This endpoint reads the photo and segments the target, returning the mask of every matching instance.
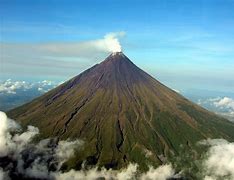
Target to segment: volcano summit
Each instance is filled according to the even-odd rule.
[[[79,168],[84,161],[88,165],[95,165],[118,169],[125,166],[130,162],[137,163],[143,168],[150,164],[154,166],[162,164],[167,158],[178,154],[181,144],[191,149],[195,148],[195,144],[200,140],[208,138],[224,138],[228,140],[234,140],[234,124],[210,112],[191,102],[179,94],[165,86],[132,63],[122,52],[111,53],[103,62],[94,66],[75,77],[27,104],[12,110],[7,113],[9,117],[17,120],[23,125],[31,124],[39,128],[43,138],[48,137],[57,137],[60,139],[82,139],[85,143],[83,149],[76,153],[76,156],[68,162],[68,166],[72,168]]]

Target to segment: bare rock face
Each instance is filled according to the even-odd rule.
[[[79,167],[82,162],[86,161],[86,165],[95,165],[104,166],[108,168],[120,168],[126,165],[130,162],[138,163],[140,167],[144,167],[148,164],[156,166],[162,163],[165,159],[178,153],[181,144],[195,149],[195,143],[200,140],[206,138],[224,138],[228,140],[234,140],[234,124],[200,107],[189,101],[179,94],[165,86],[132,63],[122,52],[112,54],[101,63],[94,66],[56,88],[29,103],[8,112],[8,116],[19,121],[21,124],[26,125],[30,124],[38,127],[43,137],[57,137],[60,139],[81,139],[85,141],[83,149],[76,153],[76,156],[69,162],[69,166],[75,168]]]

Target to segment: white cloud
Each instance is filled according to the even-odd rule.
[[[227,97],[223,97],[222,99],[215,101],[214,100],[214,105],[218,107],[223,107],[230,108],[234,110],[234,99]]]
[[[135,164],[129,164],[127,168],[122,170],[121,171],[117,173],[116,178],[120,180],[124,179],[129,180],[131,180],[134,176],[135,178],[137,171],[137,167],[139,167]]]
[[[0,158],[2,154],[3,156],[7,154],[7,141],[5,137],[6,137],[8,132],[6,131],[8,130],[7,117],[5,113],[1,112],[0,113]]]
[[[1,82],[0,83],[0,94],[16,94],[18,90],[25,91],[27,91],[31,89],[36,89],[40,92],[46,92],[51,89],[55,87],[61,83],[57,83],[53,81],[46,80],[30,83],[31,82],[21,81],[16,81],[9,79],[8,80]]]
[[[38,91],[42,92],[46,92],[43,88],[39,87],[38,86]]]
[[[206,144],[210,146],[209,150],[206,154],[206,158],[203,162],[203,167],[204,165],[203,171],[205,178],[205,180],[211,180],[220,179],[233,180],[234,178],[234,144],[233,142],[229,142],[223,139],[209,139],[201,142],[201,144]]]
[[[127,167],[120,170],[104,169],[99,170],[98,168],[86,169],[84,168],[78,171],[72,170],[65,172],[61,172],[61,165],[71,157],[74,155],[75,149],[82,147],[83,141],[78,140],[74,141],[60,141],[58,142],[54,139],[44,139],[37,143],[32,142],[33,137],[39,133],[39,131],[36,127],[28,126],[28,129],[24,132],[20,132],[19,126],[12,120],[8,118],[5,113],[0,111],[0,158],[5,157],[9,158],[7,162],[8,163],[7,167],[3,166],[0,166],[0,179],[6,179],[14,173],[16,175],[23,175],[24,177],[49,179],[66,180],[74,180],[85,179],[90,180],[100,178],[119,180],[135,179],[146,180],[166,180],[166,179],[180,176],[180,174],[176,174],[171,164],[165,164],[156,168],[150,167],[148,171],[144,173],[140,173],[138,170],[138,165],[130,163]],[[198,143],[205,145],[209,145],[209,149],[206,153],[205,159],[202,159],[202,172],[200,172],[205,180],[214,180],[220,178],[230,180],[234,179],[234,173],[233,169],[234,165],[234,142],[229,142],[223,139],[207,139]],[[51,170],[50,167],[54,167],[54,170]]]
[[[171,164],[166,164],[161,166],[156,169],[155,169],[152,167],[150,167],[149,172],[148,170],[145,174],[144,173],[141,177],[142,180],[165,180],[174,176],[175,174],[175,172]]]
[[[75,149],[82,145],[82,142],[78,140],[69,142],[63,141],[58,142],[52,139],[48,139],[42,140],[38,143],[33,143],[32,140],[39,132],[38,128],[32,126],[28,126],[28,129],[24,132],[20,133],[19,126],[14,125],[12,121],[7,117],[5,113],[0,111],[0,158],[7,157],[7,166],[3,165],[0,169],[0,178],[6,179],[8,175],[21,175],[24,177],[41,178],[50,178],[53,176],[52,171],[48,170],[51,165],[56,169],[53,171],[58,171],[60,168],[62,163],[69,159],[73,155]]]
[[[222,115],[232,121],[233,121],[234,117],[234,99],[230,97],[213,97],[215,98],[201,99],[198,100],[198,104],[203,106],[214,111],[218,114]]]
[[[7,172],[5,172],[1,167],[0,170],[0,180],[10,180],[8,176]]]
[[[77,147],[81,147],[83,144],[83,142],[78,140],[74,141],[59,141],[55,151],[55,153],[60,163],[59,166],[60,166],[68,159],[73,156],[74,156],[74,151]]]
[[[216,178],[214,179],[214,178],[209,176],[205,176],[204,179],[204,180],[216,180]]]
[[[32,140],[39,132],[38,128],[32,126],[28,126],[28,129],[24,132],[20,133],[15,131],[15,129],[19,131],[18,126],[12,125],[12,120],[8,119],[5,113],[0,111],[0,157],[8,157],[8,163],[7,167],[0,167],[0,178],[5,178],[9,175],[10,177],[14,172],[14,175],[22,175],[23,177],[51,179],[64,180],[70,180],[85,179],[89,180],[95,179],[103,177],[107,179],[122,180],[134,179],[136,178],[144,180],[147,179],[155,179],[154,176],[157,176],[157,180],[163,180],[163,178],[168,178],[174,176],[174,171],[171,165],[163,165],[155,169],[151,167],[149,171],[139,176],[138,168],[138,164],[129,164],[127,167],[120,170],[104,169],[98,170],[98,168],[86,169],[78,170],[80,171],[71,170],[67,172],[62,172],[60,168],[62,164],[74,155],[75,149],[83,146],[83,141],[78,140],[74,141],[59,141],[57,144],[57,141],[53,139],[44,139],[37,143],[33,143]],[[50,170],[51,166],[55,168],[54,170]]]
[[[30,143],[32,139],[35,135],[39,134],[39,129],[33,126],[28,126],[27,129],[27,131],[26,131],[21,134],[15,134],[12,138],[13,142],[19,146],[17,148],[23,149],[21,148],[23,147],[29,143]]]
[[[129,164],[127,168],[118,171],[116,170],[107,170],[103,168],[104,169],[99,170],[96,168],[91,169],[87,170],[81,170],[79,171],[71,170],[67,172],[63,173],[59,172],[60,173],[55,174],[56,179],[59,180],[94,180],[100,178],[110,179],[117,180],[128,180],[132,179],[137,176],[136,175],[137,169],[137,165],[135,164]]]
[[[138,166],[137,164],[129,164],[126,168],[118,171],[116,170],[108,170],[104,169],[98,170],[95,168],[87,170],[81,170],[79,171],[71,170],[68,172],[55,174],[56,179],[59,180],[94,180],[100,178],[110,179],[117,180],[129,180],[133,179],[146,180],[165,180],[169,178],[176,177],[175,172],[171,165],[169,164],[160,166],[157,168],[150,167],[149,171],[145,173],[141,174],[139,174],[138,169],[137,170]]]
[[[15,94],[17,89],[21,89],[26,90],[31,88],[32,86],[33,85],[24,81],[13,81],[10,79],[7,80],[0,84],[0,93],[2,93]]]
[[[32,126],[28,126],[28,127],[27,131],[26,131],[21,134],[17,134],[11,135],[12,130],[13,131],[16,131],[18,128],[18,126],[14,125],[12,127],[12,120],[8,119],[5,113],[0,111],[0,157],[2,157],[8,155],[9,153],[13,153],[21,151],[27,144],[31,142],[32,138],[39,133],[39,132],[38,128]]]

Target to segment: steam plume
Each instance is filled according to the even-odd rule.
[[[104,40],[106,47],[109,52],[121,52],[122,50],[118,37],[121,37],[125,35],[125,33],[124,32],[121,32],[117,33],[110,33],[106,35],[105,34]]]

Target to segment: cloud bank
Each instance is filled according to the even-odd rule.
[[[36,89],[41,92],[46,92],[60,84],[53,81],[47,80],[40,81],[32,83],[24,81],[15,81],[11,79],[8,79],[5,81],[0,82],[0,94],[16,94],[19,90],[23,91],[27,91],[31,89]]]
[[[204,179],[207,180],[213,180],[220,179],[233,180],[234,178],[234,144],[233,142],[231,143],[223,139],[210,139],[200,142],[203,144],[210,146],[210,147],[207,153],[206,152],[206,157],[204,161],[203,162],[204,172],[203,172],[205,175]]]
[[[25,178],[50,179],[65,180],[74,180],[85,179],[90,180],[100,178],[119,180],[135,179],[135,178],[143,180],[163,180],[175,176],[175,172],[171,164],[166,164],[156,168],[151,167],[147,173],[139,174],[137,164],[130,164],[124,169],[118,171],[110,169],[109,170],[105,169],[98,170],[98,168],[84,169],[77,171],[73,169],[67,172],[61,171],[62,164],[68,160],[69,158],[73,156],[76,149],[82,147],[83,141],[78,140],[74,141],[58,141],[55,139],[46,139],[42,140],[37,143],[33,143],[33,138],[40,133],[37,127],[29,126],[25,132],[22,131],[17,123],[7,117],[5,113],[0,111],[0,180],[4,179]]]
[[[0,110],[5,111],[7,111],[13,108],[21,105],[28,102],[41,95],[56,87],[62,83],[64,82],[59,82],[47,80],[31,82],[23,81],[17,81],[10,79],[4,81],[0,81]]]
[[[217,97],[205,99],[200,99],[198,100],[198,104],[203,106],[216,112],[219,114],[223,115],[229,119],[229,120],[234,121],[234,100],[233,98],[224,96],[225,97]]]
[[[120,170],[104,169],[106,168],[99,169],[96,167],[90,168],[84,167],[80,170],[76,170],[72,169],[66,172],[61,169],[64,162],[65,162],[74,155],[75,151],[82,147],[84,142],[80,140],[72,141],[58,141],[58,139],[44,139],[37,142],[33,142],[33,138],[39,134],[38,128],[30,126],[23,132],[20,126],[14,121],[8,118],[5,113],[0,111],[0,180],[7,180],[21,178],[30,178],[54,180],[92,180],[100,178],[116,180],[129,180],[133,179],[146,180],[164,180],[172,178],[177,179],[183,177],[183,169],[180,170],[180,173],[176,173],[175,169],[172,167],[177,165],[173,165],[169,163],[162,165],[157,168],[149,167],[148,172],[141,173],[138,169],[138,164],[130,163],[127,167]],[[202,157],[200,167],[200,171],[198,176],[205,180],[212,180],[223,179],[230,180],[234,179],[234,173],[233,169],[234,165],[234,142],[229,142],[223,139],[208,139],[199,142],[200,145],[208,146],[208,150]]]
[[[0,84],[0,93],[15,94],[16,94],[16,90],[19,89],[27,90],[28,89],[32,88],[32,85],[28,83],[27,83],[24,81],[13,81],[10,79],[9,79],[5,81]]]
[[[219,99],[216,101],[214,101],[214,105],[217,107],[224,108],[228,108],[232,110],[233,110],[233,115],[234,113],[234,99],[228,97],[224,97],[220,99]]]
[[[105,170],[107,169],[98,170],[95,168],[89,170],[85,170],[77,171],[73,170],[69,171],[69,172],[56,174],[56,179],[61,180],[84,180],[82,179],[88,180],[92,180],[100,178],[115,180],[130,180],[134,179],[145,180],[167,180],[165,179],[176,177],[174,169],[173,169],[171,164],[168,164],[160,166],[156,169],[151,167],[146,173],[140,174],[139,173],[137,167],[139,167],[135,164],[129,164],[127,168],[118,171],[114,170]]]
[[[57,173],[61,167],[62,164],[72,156],[74,155],[74,150],[82,146],[83,142],[78,140],[74,141],[61,141],[57,142],[56,139],[44,139],[37,143],[33,143],[32,141],[35,136],[39,134],[38,128],[32,126],[28,126],[27,130],[23,133],[22,131],[17,123],[7,117],[5,113],[0,111],[0,178],[4,179],[25,178],[53,179],[55,178],[53,173]]]

